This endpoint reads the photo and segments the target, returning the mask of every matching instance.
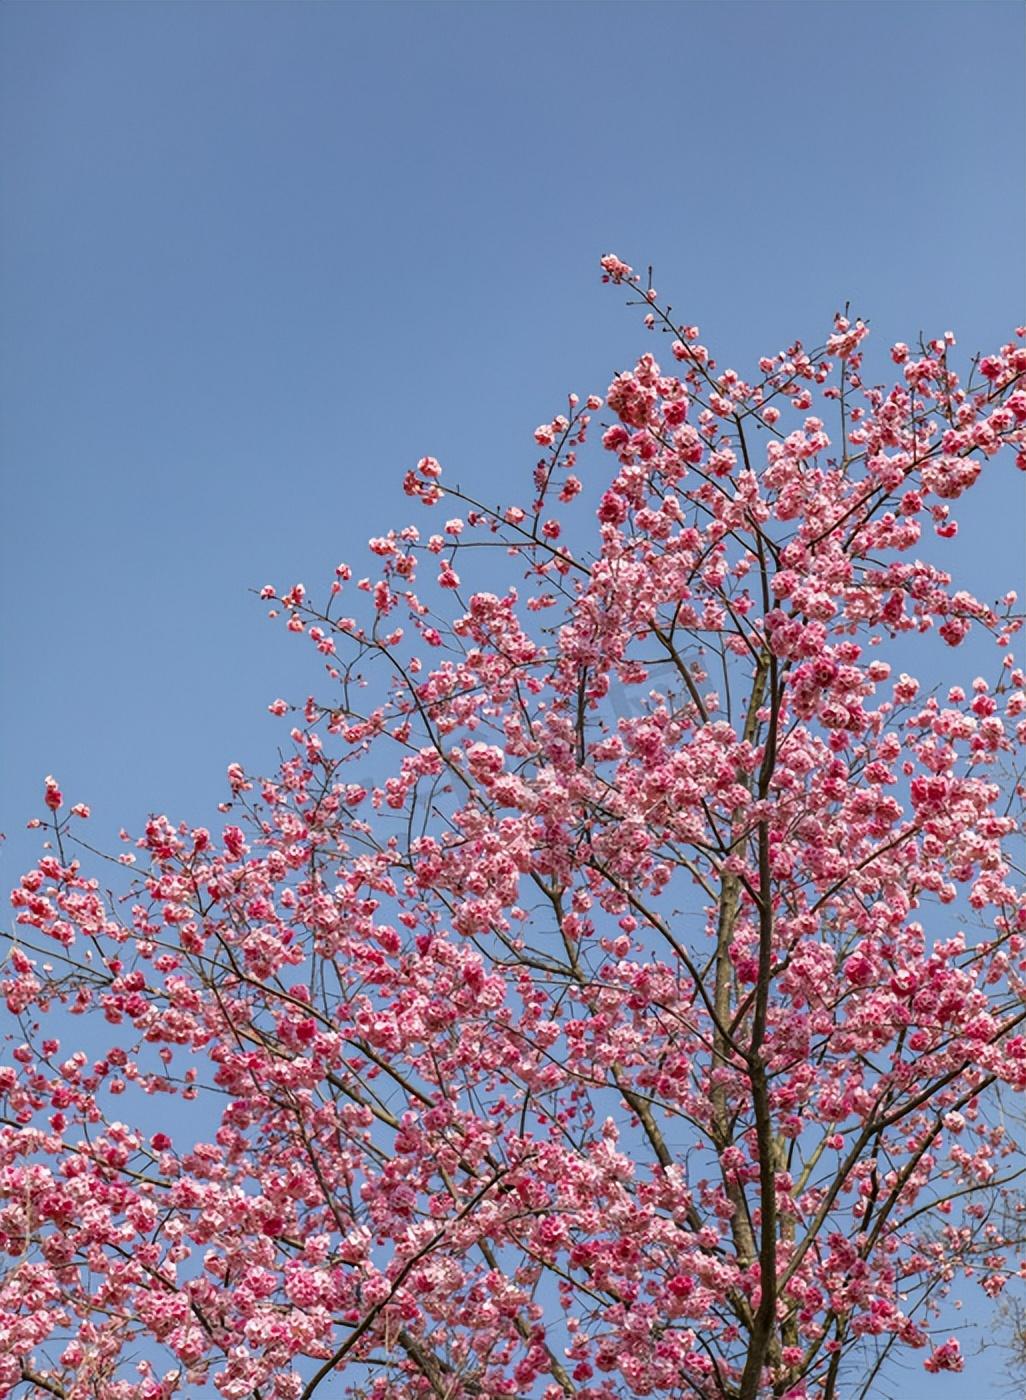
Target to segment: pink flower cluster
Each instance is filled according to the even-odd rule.
[[[1026,1089],[1026,898],[1017,872],[1026,678],[1009,651],[1020,624],[1014,593],[984,604],[941,568],[954,502],[1026,455],[1026,351],[1011,341],[959,379],[950,336],[891,351],[899,382],[871,388],[865,323],[840,317],[818,352],[796,343],[740,372],[726,368],[611,254],[601,270],[671,334],[672,373],[647,354],[609,386],[602,456],[585,466],[590,423],[604,400],[574,396],[527,441],[530,500],[490,507],[454,486],[434,535],[410,525],[374,537],[368,576],[339,565],[320,604],[302,584],[260,593],[288,629],[316,647],[324,694],[269,706],[290,728],[280,769],[263,780],[231,763],[220,831],[153,817],[133,846],[120,890],[82,864],[59,784],[44,782],[43,853],[12,894],[14,924],[0,985],[15,1034],[0,1076],[0,1395],[157,1400],[208,1394],[285,1400],[349,1393],[390,1400],[432,1397],[819,1396],[863,1383],[869,1355],[915,1348],[929,1373],[963,1369],[957,1341],[931,1341],[935,1301],[969,1275],[993,1298],[1024,1268],[1022,1239],[995,1207],[1020,1151],[994,1103],[995,1088]],[[406,494],[431,508],[443,499],[441,465],[427,456],[405,477]],[[951,674],[940,690],[906,672],[940,654]],[[995,679],[954,674],[996,643]]]

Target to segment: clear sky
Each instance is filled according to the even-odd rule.
[[[954,328],[963,349],[987,348],[1023,318],[1023,27],[1020,3],[417,3],[43,3],[0,8],[0,92],[3,536],[2,814],[8,883],[31,852],[23,822],[39,809],[44,774],[58,774],[69,801],[90,801],[99,843],[156,809],[189,821],[209,820],[232,759],[263,772],[273,767],[280,729],[264,707],[279,694],[300,700],[313,685],[312,652],[270,625],[249,589],[301,580],[316,589],[341,557],[360,561],[366,537],[412,518],[401,475],[424,452],[487,495],[534,464],[533,426],[562,409],[567,390],[598,391],[650,341],[596,271],[605,250],[656,269],[656,284],[726,362],[743,368],[797,336],[817,342],[845,300],[873,323],[878,345]],[[966,567],[985,596],[999,556],[1001,591],[1022,579],[1022,482],[1004,476],[961,511]]]

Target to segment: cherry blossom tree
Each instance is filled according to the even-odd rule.
[[[232,764],[220,833],[155,817],[119,857],[101,858],[78,839],[89,811],[46,779],[42,856],[17,887],[3,983],[14,1051],[0,1071],[1,1394],[130,1400],[219,1394],[227,1400],[319,1400],[345,1394],[392,1400],[833,1397],[871,1395],[899,1355],[940,1373],[964,1366],[948,1309],[969,1288],[996,1298],[1026,1267],[1016,1245],[1018,1155],[999,1097],[1026,1089],[1026,902],[1014,863],[1026,699],[1012,654],[1016,595],[981,602],[942,568],[960,496],[1026,460],[1026,350],[1020,337],[957,373],[952,335],[893,349],[893,388],[866,377],[863,322],[838,316],[822,348],[793,344],[742,373],[719,368],[706,346],[616,256],[603,258],[604,278],[640,307],[669,371],[651,355],[537,429],[533,486],[525,505],[481,501],[427,456],[404,479],[420,522],[371,540],[372,575],[340,565],[320,601],[300,584],[261,592],[287,629],[313,642],[327,671],[321,696],[270,705],[292,730],[281,770],[263,781]]]

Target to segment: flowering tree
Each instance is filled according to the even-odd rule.
[[[1026,905],[1009,857],[1026,700],[1010,654],[1015,594],[985,605],[929,560],[956,531],[950,504],[1008,455],[1026,467],[1026,349],[1010,343],[957,378],[951,336],[892,351],[900,382],[886,391],[863,382],[863,324],[839,317],[824,347],[767,356],[749,377],[718,368],[706,348],[612,255],[602,268],[666,335],[675,374],[647,355],[608,389],[609,488],[595,494],[597,527],[553,514],[587,493],[574,469],[600,401],[592,396],[541,427],[531,503],[492,507],[449,485],[431,457],[406,476],[407,495],[452,514],[427,538],[413,525],[370,541],[378,576],[357,581],[343,564],[319,607],[301,585],[261,595],[325,657],[329,692],[293,711],[292,749],[274,779],[257,781],[232,764],[222,833],[151,819],[118,895],[71,857],[77,817],[48,779],[45,854],[19,884],[3,989],[18,1045],[0,1076],[0,1241],[7,1255],[0,1320],[0,1394],[129,1400],[217,1392],[228,1400],[366,1395],[376,1399],[865,1396],[896,1349],[919,1348],[928,1372],[962,1368],[958,1342],[936,1333],[937,1307],[954,1281],[972,1275],[992,1297],[1022,1268],[1007,1194],[1019,1164],[1000,1115],[999,1088],[1026,1089]],[[902,668],[961,645],[974,629],[998,642],[997,675],[929,694]]]

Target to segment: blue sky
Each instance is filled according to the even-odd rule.
[[[44,3],[0,10],[0,160],[4,169],[0,450],[5,479],[2,713],[4,872],[13,879],[31,850],[22,826],[39,809],[43,775],[57,773],[69,799],[92,803],[98,842],[156,809],[194,822],[211,818],[229,761],[271,769],[281,729],[264,708],[278,695],[302,699],[317,672],[306,650],[270,625],[250,590],[268,581],[319,586],[340,558],[362,561],[367,537],[411,517],[401,475],[424,452],[487,495],[514,494],[537,457],[530,431],[562,408],[567,390],[603,392],[613,372],[651,345],[618,294],[598,284],[597,257],[611,248],[639,267],[654,262],[657,285],[727,362],[742,368],[797,336],[817,342],[845,300],[873,322],[877,346],[952,327],[967,352],[1005,337],[1022,314],[1023,10],[1018,3],[401,4]],[[966,572],[986,595],[1022,581],[1022,481],[1003,474],[960,511]]]

